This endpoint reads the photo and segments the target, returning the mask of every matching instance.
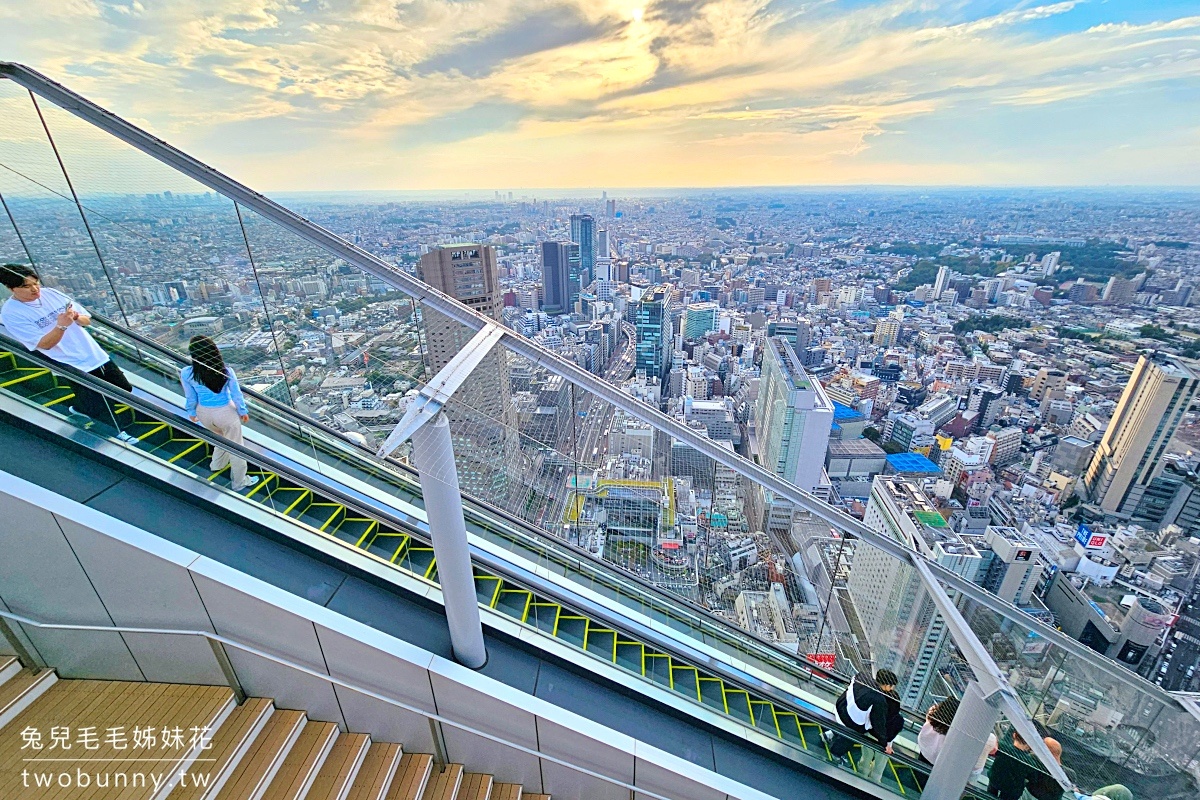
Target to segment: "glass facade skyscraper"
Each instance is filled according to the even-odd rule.
[[[570,217],[570,231],[571,241],[579,247],[579,260],[578,269],[575,275],[578,281],[578,286],[582,289],[590,285],[595,278],[596,244],[596,231],[594,219],[591,215],[583,214],[575,214]]]
[[[636,355],[635,370],[645,373],[649,377],[664,379],[670,365],[670,353],[673,339],[670,306],[670,287],[658,286],[647,290],[638,303],[635,314],[636,340]]]

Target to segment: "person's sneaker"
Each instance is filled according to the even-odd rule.
[[[80,412],[73,406],[69,406],[67,410],[69,415],[75,415],[82,416],[81,412]]]
[[[116,437],[120,440],[127,443],[135,443],[139,440],[136,437],[124,431],[118,431]]]
[[[236,491],[240,491],[244,489],[252,487],[259,483],[261,479],[259,476],[249,476],[246,480],[244,484],[236,489]]]

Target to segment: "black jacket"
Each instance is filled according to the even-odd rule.
[[[1002,800],[1019,800],[1027,785],[1032,778],[1035,788],[1039,788],[1039,776],[1043,774],[1035,757],[1030,752],[1018,750],[1009,741],[1002,743],[994,758],[989,774],[988,792]]]
[[[899,700],[894,696],[886,693],[879,689],[865,685],[853,680],[849,688],[837,699],[836,708],[839,719],[844,725],[860,733],[864,732],[864,726],[857,725],[850,717],[848,711],[847,695],[853,691],[855,707],[869,712],[870,729],[865,732],[883,745],[890,743],[903,729],[904,724]]]

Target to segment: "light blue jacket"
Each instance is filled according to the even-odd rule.
[[[221,391],[215,393],[194,377],[193,367],[189,365],[181,370],[181,380],[186,400],[185,408],[188,417],[195,417],[197,405],[208,407],[222,407],[233,403],[239,415],[244,416],[249,413],[237,379],[232,368],[226,367],[227,380]]]

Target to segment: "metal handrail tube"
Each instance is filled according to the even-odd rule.
[[[404,710],[484,738],[534,757],[548,760],[556,764],[620,787],[637,794],[660,800],[677,800],[626,782],[478,729],[435,712],[428,711],[362,686],[318,671],[237,640],[208,631],[181,629],[142,628],[123,626],[98,626],[44,622],[0,609],[0,617],[39,629],[184,636],[200,637],[224,646],[229,646],[304,674],[389,704]],[[236,694],[242,691],[240,686],[230,686]]]
[[[0,74],[166,165],[289,230],[296,235],[354,265],[474,332],[491,325],[502,328],[502,342],[511,350],[680,441],[819,518],[908,564],[913,557],[923,559],[933,577],[949,588],[1045,638],[1117,680],[1173,708],[1184,709],[1177,699],[1149,681],[1138,680],[1121,666],[1060,633],[942,565],[908,549],[904,544],[877,532],[860,521],[733,452],[722,448],[659,410],[637,400],[571,362],[398,269],[377,256],[349,242],[152,135],[25,65],[0,61]],[[962,619],[955,632],[976,641],[955,643],[969,656],[982,651],[977,635]],[[986,663],[973,665],[998,675],[998,668],[989,656]]]

